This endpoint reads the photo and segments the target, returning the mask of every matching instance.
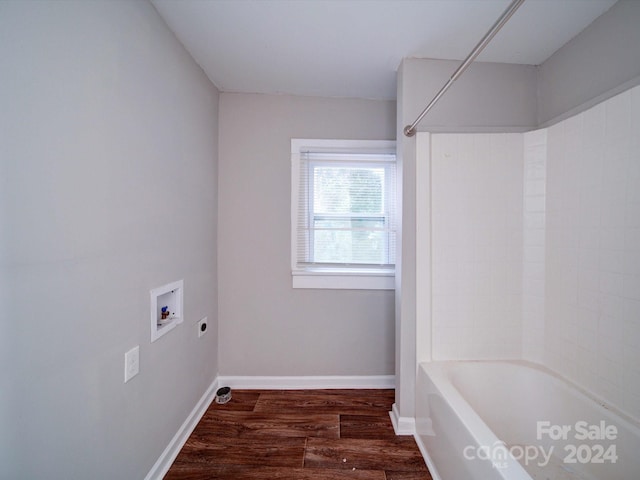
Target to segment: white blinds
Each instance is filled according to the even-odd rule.
[[[296,229],[294,237],[295,247],[295,268],[307,268],[311,266],[337,267],[352,266],[356,268],[393,268],[395,261],[396,237],[396,190],[395,155],[391,153],[345,153],[304,151],[300,153],[298,169],[297,208],[295,217]]]

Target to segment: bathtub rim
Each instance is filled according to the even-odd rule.
[[[442,397],[447,399],[448,405],[477,446],[495,445],[502,442],[493,431],[473,408],[468,401],[449,379],[449,373],[447,368],[455,364],[481,363],[505,363],[505,361],[481,360],[477,361],[448,361],[420,362],[418,375],[421,369]],[[503,475],[508,470],[512,480],[533,480],[519,462],[511,457],[506,457],[507,469],[495,468],[497,474],[502,478],[507,478]],[[423,442],[419,432],[416,428],[415,439],[434,480],[444,480],[438,471],[433,460]],[[416,427],[419,422],[416,417]],[[430,368],[426,368],[427,364]]]
[[[433,386],[440,395],[447,399],[448,405],[473,440],[479,445],[487,445],[499,440],[493,431],[473,408],[465,397],[452,382],[451,376],[451,369],[458,365],[478,364],[509,365],[517,367],[530,369],[549,376],[552,382],[569,389],[572,394],[579,398],[581,397],[593,404],[593,408],[608,416],[612,415],[617,417],[631,431],[640,436],[640,422],[604,399],[547,367],[530,361],[518,359],[502,359],[490,360],[452,360],[419,362],[417,375],[426,375]],[[417,428],[414,437],[434,480],[446,480],[441,477],[425,445]],[[508,464],[510,474],[516,474],[516,478],[532,479],[519,462],[510,458]],[[419,423],[419,417],[416,410],[416,428]],[[501,469],[497,469],[499,475],[503,477]],[[419,402],[418,394],[416,390],[416,402]],[[454,405],[450,400],[454,399]]]
[[[640,420],[633,417],[619,408],[616,404],[610,402],[554,370],[541,364],[527,360],[517,359],[480,359],[476,360],[437,360],[418,363],[418,370],[424,366],[427,375],[433,368],[443,369],[447,367],[452,367],[457,364],[485,364],[514,365],[532,369],[548,375],[555,381],[570,387],[579,394],[585,397],[596,404],[597,408],[619,417],[640,435]],[[454,387],[456,392],[464,398],[464,396]]]

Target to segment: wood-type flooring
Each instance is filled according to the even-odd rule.
[[[232,400],[223,406],[213,402],[182,449],[164,480],[247,479],[268,480],[332,480],[355,479],[386,480],[431,480],[430,474],[412,436],[395,436],[388,413],[394,400],[394,390],[238,390],[232,392]]]

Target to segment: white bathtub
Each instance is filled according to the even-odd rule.
[[[640,480],[640,428],[631,420],[615,413],[547,370],[525,362],[433,362],[421,364],[417,377],[416,439],[435,480],[487,480],[498,479],[521,480],[541,479],[548,480]]]

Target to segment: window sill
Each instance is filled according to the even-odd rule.
[[[332,269],[311,269],[307,270],[297,270],[292,272],[292,285],[294,289],[341,289],[364,290],[395,290],[395,275],[394,271],[382,270],[371,271],[353,270],[349,271]]]

